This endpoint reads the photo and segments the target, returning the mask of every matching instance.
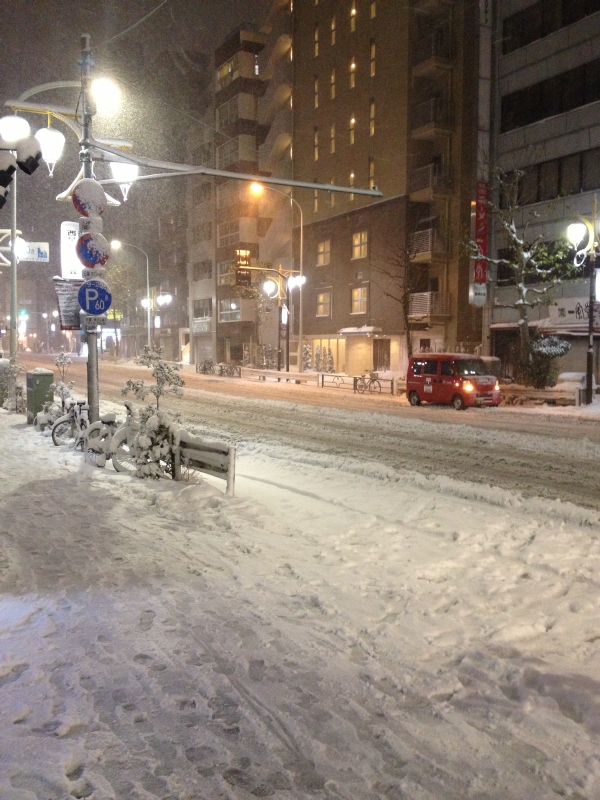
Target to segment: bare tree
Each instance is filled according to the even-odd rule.
[[[530,227],[540,216],[536,211],[527,211],[527,216],[519,231],[517,220],[523,207],[521,191],[524,172],[519,170],[509,173],[496,169],[494,176],[499,202],[489,201],[488,206],[491,220],[498,225],[505,237],[507,245],[502,256],[491,257],[483,255],[475,241],[469,239],[468,248],[470,258],[493,264],[499,269],[497,281],[498,286],[515,285],[515,299],[511,302],[495,301],[494,306],[501,308],[511,308],[518,311],[519,319],[520,370],[526,378],[533,360],[533,343],[529,327],[530,311],[536,307],[549,305],[553,303],[552,290],[573,273],[574,267],[571,260],[566,258],[571,248],[565,238],[552,242],[546,242],[541,235],[532,236]]]

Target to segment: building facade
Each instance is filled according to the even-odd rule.
[[[505,0],[497,3],[495,63],[497,67],[493,107],[495,163],[505,172],[523,171],[520,208],[517,221],[521,230],[528,223],[531,236],[551,242],[565,236],[568,225],[580,216],[590,217],[593,196],[600,186],[600,58],[600,1],[596,0]],[[560,370],[585,371],[589,314],[589,274],[585,269],[573,280],[567,281],[555,290],[552,304],[534,311],[531,327],[545,333],[560,334],[572,343],[571,351],[561,359]],[[489,324],[491,351],[502,358],[508,373],[513,369],[516,341],[517,311],[495,305],[510,303],[515,290],[509,286],[496,286],[489,309]],[[497,230],[492,245],[496,253],[508,245]],[[595,343],[595,371],[598,363],[598,347]]]

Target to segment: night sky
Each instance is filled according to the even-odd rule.
[[[184,161],[182,143],[190,128],[194,128],[211,95],[213,51],[240,24],[260,25],[270,6],[263,0],[141,0],[0,0],[2,40],[0,51],[0,100],[15,99],[24,91],[45,82],[79,79],[80,33],[90,33],[96,63],[95,74],[116,78],[123,93],[123,110],[112,121],[95,118],[93,128],[94,135],[132,139],[136,154],[169,161]],[[19,172],[18,224],[25,240],[50,242],[50,265],[19,265],[23,277],[36,274],[52,294],[51,276],[59,273],[59,228],[62,220],[77,220],[77,214],[70,203],[58,203],[55,199],[73,180],[79,167],[76,137],[57,120],[52,125],[62,130],[67,139],[64,153],[51,180],[44,162],[31,177]],[[148,182],[132,189],[126,205],[106,211],[103,230],[107,239],[120,238],[142,247],[154,258],[158,214],[171,210],[175,193],[185,191],[185,179]],[[77,97],[76,90],[62,90],[31,97],[31,101],[73,106]],[[0,212],[0,227],[10,228],[10,201]],[[27,115],[34,132],[47,123],[43,116]],[[97,178],[110,177],[105,166],[99,165]],[[120,199],[118,186],[107,190]],[[158,9],[146,21],[136,24],[154,9]]]

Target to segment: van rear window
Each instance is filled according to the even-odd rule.
[[[489,370],[485,362],[479,359],[460,359],[455,362],[458,375],[465,376],[481,376],[489,374]]]

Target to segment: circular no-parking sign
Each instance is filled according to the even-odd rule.
[[[106,313],[110,307],[112,302],[112,296],[109,287],[104,281],[95,279],[85,282],[80,288],[78,294],[78,301],[81,308],[87,313],[93,315],[100,315]]]

